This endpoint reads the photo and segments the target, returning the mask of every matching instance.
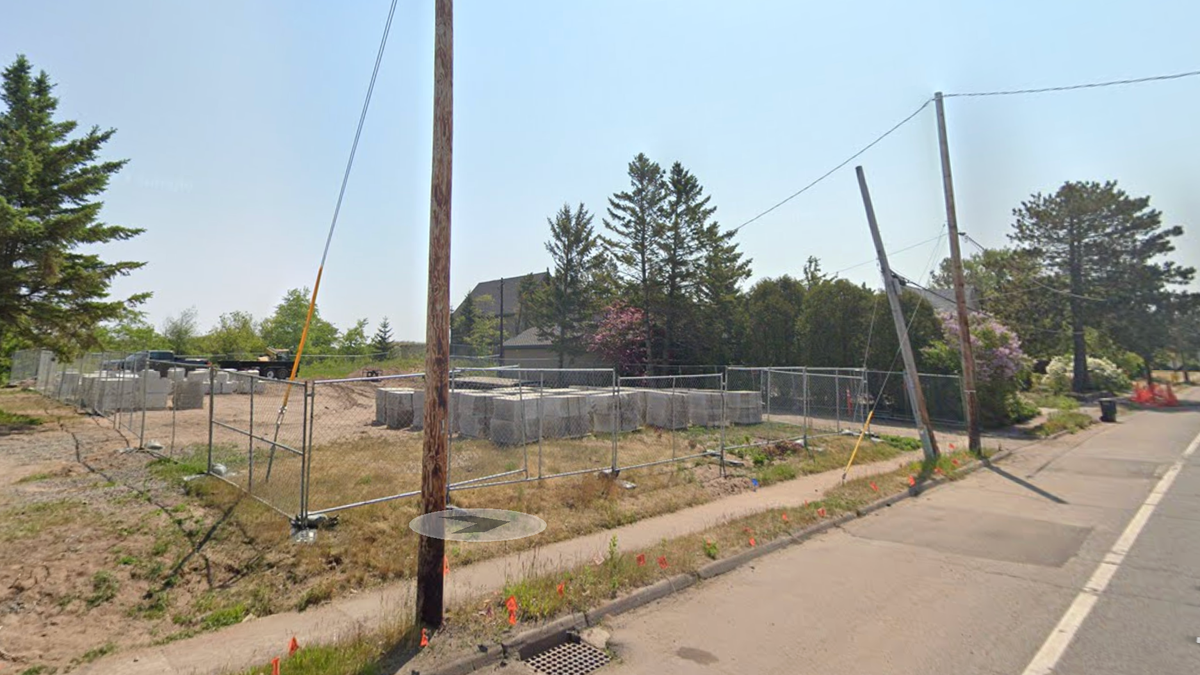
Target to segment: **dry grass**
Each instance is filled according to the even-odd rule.
[[[444,629],[430,636],[428,651],[418,654],[414,648],[418,635],[410,629],[401,631],[391,627],[374,634],[303,650],[285,664],[285,673],[355,675],[407,670],[456,658],[478,645],[496,642],[537,622],[548,621],[567,613],[590,610],[631,591],[680,573],[694,573],[705,564],[795,533],[818,522],[857,510],[879,499],[910,490],[909,478],[919,481],[940,473],[952,481],[973,459],[963,451],[943,456],[937,463],[915,462],[892,472],[846,482],[826,493],[823,499],[799,508],[767,510],[716,525],[703,531],[663,541],[639,552],[621,552],[615,537],[604,559],[550,574],[533,575],[511,582],[503,589],[447,609]],[[516,626],[510,625],[507,606],[510,596],[516,603]],[[256,675],[269,671],[258,668],[246,672]]]

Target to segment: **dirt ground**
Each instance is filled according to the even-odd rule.
[[[286,517],[299,502],[299,458],[280,448],[272,460],[268,438],[296,447],[306,431],[305,402],[298,389],[289,400],[288,412],[274,437],[286,385],[270,383],[264,394],[218,396],[212,419],[237,429],[254,429],[257,440],[217,425],[214,460],[227,464],[229,482],[251,486],[275,511],[214,477],[191,478],[207,467],[208,410],[146,412],[146,442],[157,441],[174,462],[129,449],[137,441],[104,418],[84,415],[29,391],[0,390],[0,409],[42,417],[43,425],[0,436],[0,672],[65,672],[114,650],[174,640],[287,609],[302,609],[414,573],[416,544],[406,527],[419,508],[414,498],[340,511],[338,527],[320,531],[315,544],[294,544]],[[552,480],[455,491],[452,500],[460,506],[506,508],[538,514],[549,523],[542,542],[560,541],[751,489],[756,467],[731,468],[725,478],[711,460],[696,460],[623,471],[617,482],[588,473]],[[374,425],[374,383],[323,386],[313,398],[312,508],[321,508],[417,488],[421,434]],[[535,476],[611,463],[611,438],[584,438],[503,449],[484,441],[455,442],[452,448],[452,477],[475,476],[527,467]],[[647,430],[621,435],[617,448],[635,463],[696,454],[711,445],[719,430],[695,429],[672,433]],[[821,440],[815,458],[791,453],[792,476],[842,463],[855,439],[835,435]],[[449,550],[451,567],[507,553],[532,544],[522,540]],[[738,428],[739,434],[756,438],[792,435],[797,428],[775,424]],[[878,448],[859,456],[864,463],[887,456]]]

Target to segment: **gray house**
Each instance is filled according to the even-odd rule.
[[[504,365],[515,365],[525,368],[558,368],[558,353],[553,350],[549,339],[540,336],[537,327],[531,327],[504,342]],[[585,352],[579,355],[566,355],[562,365],[567,368],[608,368],[612,366],[604,362],[597,355]]]
[[[522,331],[527,327],[527,317],[523,317],[520,304],[520,286],[528,279],[538,283],[544,282],[547,277],[547,272],[539,272],[514,277],[491,280],[478,283],[471,291],[469,297],[476,305],[477,310],[481,316],[499,317],[500,321],[501,338],[502,342]],[[466,301],[465,298],[453,311],[457,313]]]

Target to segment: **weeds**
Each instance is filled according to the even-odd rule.
[[[102,570],[95,573],[92,578],[92,593],[87,599],[86,603],[89,608],[93,608],[110,601],[116,596],[120,588],[120,584],[116,577],[110,572]]]
[[[1043,438],[1062,432],[1073,433],[1085,429],[1094,422],[1093,418],[1089,415],[1075,411],[1057,411],[1050,414],[1046,421],[1030,429],[1034,435]]]

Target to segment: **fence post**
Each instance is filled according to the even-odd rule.
[[[621,398],[620,378],[615,368],[612,371],[612,389],[615,400],[612,409],[615,410],[615,418],[613,423],[612,440],[612,458],[611,473],[615,478],[618,467],[618,439],[619,433],[622,423]]]
[[[676,426],[677,426],[675,405],[677,393],[676,389],[677,385],[677,379],[672,375],[671,380],[670,413],[669,419],[671,446],[672,460],[676,459]]]
[[[841,429],[840,402],[841,396],[840,377],[835,369],[834,378],[834,391],[835,413],[836,430],[840,433]]]
[[[208,473],[212,473],[213,469],[213,455],[214,421],[215,399],[214,393],[215,381],[215,368],[210,364],[209,369],[209,418],[208,441]]]
[[[542,477],[543,457],[544,411],[544,403],[545,375],[544,371],[539,371],[539,386],[537,406],[538,416],[538,448],[537,452],[538,458],[538,477]],[[529,466],[527,445],[525,448],[525,459],[526,477],[528,477],[528,466]]]
[[[726,468],[725,462],[726,442],[726,428],[728,424],[727,405],[726,401],[728,392],[728,366],[720,375],[721,407],[719,463],[720,469],[719,475],[725,478]]]
[[[248,475],[248,485],[250,494],[253,495],[254,475],[254,391],[256,387],[256,383],[251,376],[245,374],[243,382],[248,382],[250,387],[249,396],[249,410]]]
[[[310,397],[312,393],[309,389],[309,383],[305,381],[304,385],[302,415],[302,424],[299,448],[301,455],[301,469],[299,479],[300,500],[299,509],[299,518],[301,527],[307,527],[309,507],[308,498],[309,466],[309,431]],[[312,389],[315,390],[315,382]]]
[[[809,416],[809,375],[807,371],[807,367],[802,367],[801,375],[802,379],[803,405],[802,434],[803,442],[806,449],[809,449],[808,439],[809,425],[810,427]]]
[[[139,446],[144,449],[146,445],[145,435],[147,408],[148,404],[147,397],[147,392],[150,368],[150,362],[148,353],[142,375],[141,400],[141,416],[139,436]]]

